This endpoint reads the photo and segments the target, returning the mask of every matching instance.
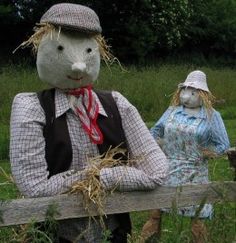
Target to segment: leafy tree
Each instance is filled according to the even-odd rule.
[[[0,4],[0,17],[1,27],[0,44],[1,48],[0,51],[0,55],[5,63],[5,56],[11,56],[10,52],[11,46],[15,46],[15,39],[14,37],[16,33],[17,35],[17,30],[16,26],[18,22],[17,14],[15,10],[15,7],[12,1],[10,1],[2,0]]]
[[[158,39],[157,45],[159,49],[163,49],[172,50],[181,46],[182,45],[182,41],[186,34],[188,28],[190,24],[190,15],[191,9],[189,3],[189,1],[185,0],[173,0],[169,1],[161,0],[153,1],[153,24],[155,28]]]
[[[212,0],[206,1],[202,0],[196,1],[192,0],[191,5],[191,14],[190,21],[191,25],[188,31],[186,39],[185,46],[191,49],[196,49],[206,54],[213,53],[232,55],[236,55],[236,1],[232,0]]]
[[[12,49],[32,34],[32,30],[35,24],[39,22],[42,15],[49,7],[56,3],[65,2],[76,3],[86,5],[92,8],[99,16],[103,30],[103,34],[107,39],[115,55],[123,62],[134,62],[147,61],[174,53],[182,52],[187,53],[193,51],[207,55],[210,53],[216,53],[220,55],[235,55],[236,51],[236,0],[210,0],[206,1],[202,0],[172,0],[168,1],[164,0],[105,0],[101,1],[93,0],[46,0],[42,1],[32,0],[1,0],[0,7],[0,17],[2,32],[0,36],[1,49],[0,52],[8,47]]]
[[[150,17],[152,9],[150,4],[148,0],[132,0],[134,1],[117,0],[113,1],[110,8],[105,11],[104,7],[109,6],[110,1],[106,0],[108,3],[102,6],[104,11],[99,10],[102,24],[104,31],[104,35],[108,37],[114,50],[116,55],[124,61],[143,59],[149,52],[153,50],[153,47],[156,40],[156,36],[153,30],[152,21]]]
[[[12,2],[10,1],[2,0],[0,4],[0,20],[2,25],[3,23],[3,25],[7,23],[10,19],[10,18],[14,16],[14,6]]]

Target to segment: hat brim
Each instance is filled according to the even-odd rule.
[[[186,85],[183,83],[179,83],[178,86],[179,89],[184,88],[189,88],[187,87],[193,88],[199,90],[204,90],[202,91],[210,92],[208,88],[201,87],[193,85],[189,84],[191,85]]]

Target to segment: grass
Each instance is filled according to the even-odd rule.
[[[14,199],[19,197],[20,195],[15,185],[15,183],[14,185],[9,177],[11,174],[9,161],[1,160],[0,165],[0,199],[3,200]],[[5,172],[7,175],[9,176],[5,176]]]
[[[221,112],[231,142],[231,146],[236,146],[236,82],[236,71],[229,68],[219,68],[215,69],[207,67],[192,66],[186,65],[163,65],[140,68],[134,67],[128,67],[126,72],[122,72],[120,68],[116,66],[112,67],[111,71],[107,68],[103,66],[98,80],[95,84],[96,88],[117,90],[127,97],[130,102],[136,106],[148,127],[152,126],[165,110],[168,106],[171,95],[179,82],[183,82],[187,74],[194,69],[200,69],[206,72],[208,79],[208,84],[210,89],[220,102],[215,105],[216,109]],[[37,76],[36,70],[31,67],[21,65],[17,66],[6,66],[0,68],[0,85],[1,85],[0,98],[0,167],[10,175],[9,154],[9,126],[11,106],[12,101],[15,95],[20,92],[28,92],[40,90],[49,86],[39,80]],[[215,214],[213,220],[207,221],[207,225],[210,235],[210,242],[223,242],[227,243],[236,241],[235,217],[236,211],[235,203],[218,203],[214,205]],[[161,242],[190,242],[190,224],[189,219],[182,217],[171,215],[167,215],[163,216],[162,237]],[[209,161],[209,167],[210,179],[213,181],[229,181],[234,179],[234,170],[229,167],[229,162],[225,156],[223,158]],[[5,200],[19,197],[20,195],[15,185],[10,183],[10,181],[0,172],[0,199]],[[148,217],[149,212],[136,212],[131,214],[134,232],[134,238],[137,238],[142,227]],[[0,228],[0,242],[11,242],[12,228]]]

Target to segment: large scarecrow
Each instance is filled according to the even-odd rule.
[[[51,85],[52,89],[46,90],[36,93],[20,93],[14,98],[11,119],[11,133],[10,156],[13,176],[18,187],[25,197],[35,197],[50,196],[66,192],[75,182],[84,180],[90,167],[89,158],[93,158],[108,151],[111,145],[112,148],[119,146],[127,150],[127,157],[135,159],[131,165],[120,165],[110,168],[101,168],[97,176],[102,186],[106,190],[116,189],[121,191],[142,190],[150,190],[161,184],[167,170],[167,164],[165,156],[149,132],[135,107],[129,103],[127,99],[117,92],[94,91],[92,85],[98,76],[100,67],[100,55],[106,62],[111,58],[104,40],[101,35],[101,29],[98,17],[94,11],[87,7],[75,4],[62,3],[52,6],[42,17],[39,25],[34,35],[22,45],[33,44],[37,52],[37,68],[40,79]],[[101,242],[102,232],[100,225],[92,221],[88,229],[88,218],[72,219],[59,221],[59,228],[58,233],[60,242]],[[127,233],[131,232],[131,225],[127,214],[118,214],[105,217],[105,224],[111,232],[110,242],[126,242]]]
[[[171,105],[157,122],[151,130],[153,136],[161,146],[169,161],[169,173],[165,185],[177,186],[185,184],[204,184],[208,183],[208,167],[207,158],[224,153],[229,147],[229,141],[225,127],[222,119],[220,113],[213,109],[212,102],[214,98],[208,88],[205,73],[201,71],[197,70],[190,73],[187,77],[184,83],[180,84],[172,99]],[[192,218],[192,231],[195,242],[205,242],[207,236],[205,227],[201,219],[212,217],[212,204],[204,204],[200,211],[198,212],[199,205],[191,206],[178,209],[179,215],[187,216]],[[161,213],[159,209],[151,212],[150,220],[144,225],[142,233],[143,238],[147,238],[156,233],[160,236],[161,220]],[[169,210],[163,209],[164,212],[169,212]]]

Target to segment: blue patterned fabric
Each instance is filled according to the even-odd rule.
[[[208,183],[208,166],[207,161],[204,157],[202,150],[205,149],[213,151],[219,155],[229,148],[229,140],[221,115],[214,109],[211,114],[208,114],[205,108],[201,108],[198,114],[194,115],[188,115],[184,110],[183,106],[179,106],[177,107],[169,107],[151,130],[151,133],[161,146],[169,161],[170,170],[165,185],[176,186],[186,184],[204,184]],[[192,217],[195,215],[197,205],[194,206],[182,208],[178,210],[179,214]],[[212,205],[209,204],[205,204],[199,215],[200,218],[211,218],[212,214]]]

